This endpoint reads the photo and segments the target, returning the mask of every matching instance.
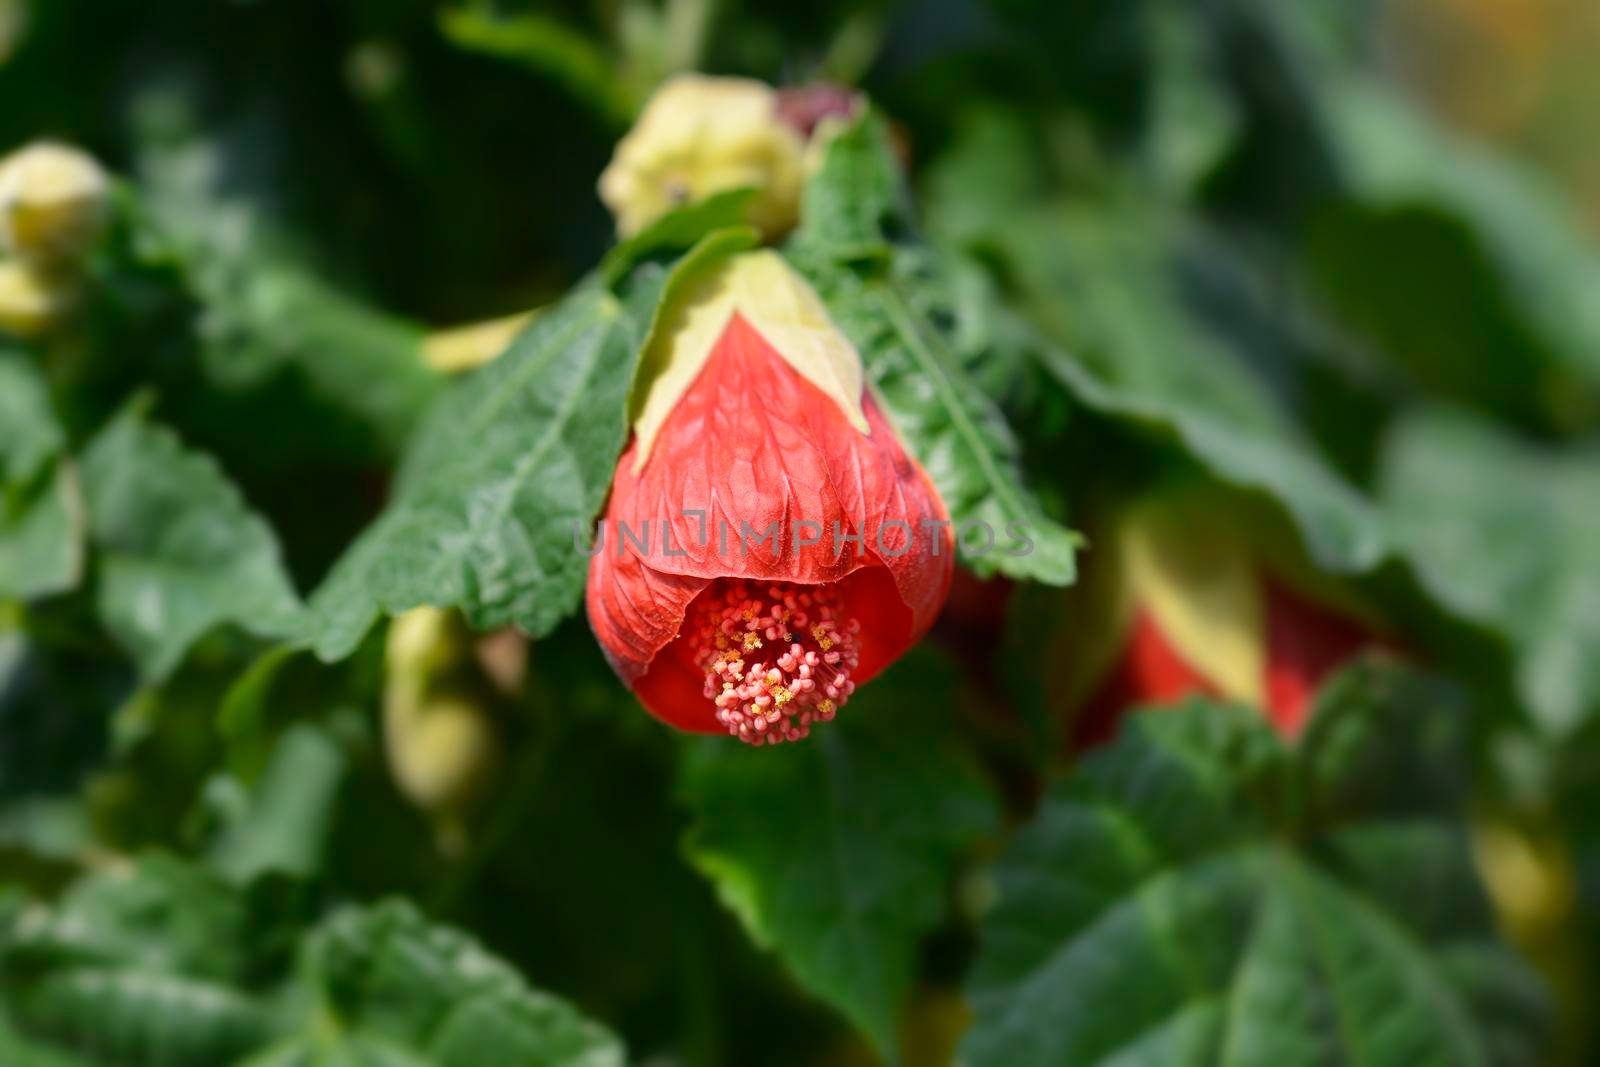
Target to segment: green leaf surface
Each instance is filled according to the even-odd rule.
[[[73,463],[61,458],[38,482],[16,491],[0,493],[0,596],[28,600],[69,591],[77,586],[83,573],[84,541],[83,505]]]
[[[1013,115],[977,110],[967,116],[959,138],[930,171],[926,209],[931,231],[943,242],[989,264],[1035,332],[1032,352],[1045,370],[1090,408],[1172,435],[1219,479],[1264,493],[1280,503],[1295,520],[1318,562],[1329,569],[1351,571],[1373,568],[1389,549],[1381,514],[1323,455],[1307,430],[1318,391],[1308,383],[1295,347],[1314,347],[1309,336],[1255,337],[1249,319],[1260,318],[1283,334],[1295,325],[1279,302],[1263,303],[1255,289],[1274,295],[1272,277],[1252,277],[1236,243],[1190,221],[1166,201],[1129,177],[1109,178],[1098,193],[1052,194],[1038,132]],[[1207,305],[1206,288],[1225,284],[1239,291],[1225,310]],[[1162,23],[1181,12],[1151,12]]]
[[[962,560],[981,575],[1003,574],[1055,584],[1070,584],[1076,576],[1076,535],[1046,515],[1024,485],[1018,469],[1020,447],[997,406],[967,375],[949,328],[926,314],[919,290],[950,283],[929,273],[927,251],[917,246],[893,248],[885,243],[903,217],[898,171],[881,122],[871,115],[835,136],[818,175],[807,187],[803,223],[789,249],[798,267],[810,276],[838,327],[853,341],[895,426],[938,489],[954,525]]]
[[[513,622],[532,636],[543,636],[578,606],[589,560],[577,547],[605,498],[626,433],[626,401],[643,338],[673,271],[648,263],[638,270],[625,303],[600,286],[587,285],[531,324],[503,356],[461,381],[436,405],[407,453],[389,506],[338,562],[311,601],[309,637],[319,656],[333,660],[349,653],[380,613],[395,614],[421,604],[458,608],[480,629]],[[728,251],[741,244],[719,230],[696,248]],[[693,249],[679,263],[694,266],[704,257]]]
[[[574,608],[581,593],[588,558],[574,548],[574,527],[585,529],[604,498],[623,435],[623,406],[636,352],[621,305],[611,294],[589,287],[534,321],[501,358],[465,379],[439,402],[415,440],[391,503],[338,562],[310,603],[310,634],[318,655],[336,660],[353,650],[375,618],[425,604],[458,607],[480,628],[514,622],[531,634],[544,634]]]
[[[1380,512],[1323,458],[1276,393],[1247,366],[1235,345],[1187,306],[1177,281],[1175,254],[1183,237],[1155,215],[1126,204],[1044,210],[1016,217],[998,238],[1027,309],[1051,341],[1038,349],[1045,366],[1084,403],[1110,414],[1168,430],[1222,481],[1267,493],[1293,516],[1314,556],[1326,567],[1345,571],[1370,569],[1386,554],[1388,543]]]
[[[774,949],[804,986],[865,1030],[884,1053],[892,1052],[899,1013],[914,978],[920,940],[942,919],[955,870],[973,843],[996,828],[998,812],[993,791],[953,742],[950,708],[957,682],[932,656],[915,655],[860,691],[836,721],[819,726],[808,741],[758,752],[720,738],[696,750],[679,789],[697,814],[685,844],[687,854],[757,941]]]
[[[757,190],[748,187],[721,191],[672,211],[651,223],[634,236],[619,243],[608,252],[600,265],[599,272],[607,285],[616,286],[633,267],[650,257],[669,252],[685,252],[716,231],[745,227],[745,210]],[[751,244],[755,243],[757,236],[753,231],[749,238]]]
[[[844,259],[883,252],[883,241],[909,225],[910,208],[897,160],[893,156],[887,125],[882,117],[871,112],[836,132],[828,144],[818,174],[808,182],[803,195],[801,223],[794,242]]]
[[[96,1067],[91,1060],[55,1049],[30,1039],[18,1031],[0,1013],[0,1061],[16,1067]]]
[[[134,968],[107,969],[82,966],[54,973],[32,983],[17,999],[16,1011],[31,1031],[92,1056],[103,1063],[160,1065],[164,1067],[204,1067],[229,1062],[259,1043],[270,1031],[270,1015],[260,1003],[214,983]]]
[[[1286,750],[1256,713],[1201,700],[1129,717],[1120,738],[1048,792],[1037,818],[1019,834],[995,870],[999,902],[984,922],[969,991],[976,1020],[962,1047],[963,1060],[975,1067],[1073,1063],[1181,1065],[1361,1065],[1367,1067],[1502,1065],[1538,1062],[1505,1050],[1537,1049],[1545,1018],[1538,997],[1509,1023],[1521,1040],[1505,1040],[1503,1014],[1489,1021],[1473,1014],[1485,987],[1458,967],[1463,952],[1494,949],[1487,905],[1476,893],[1444,929],[1414,914],[1431,903],[1407,874],[1425,871],[1448,886],[1471,887],[1474,877],[1464,832],[1441,805],[1410,819],[1406,849],[1394,849],[1385,810],[1323,803],[1323,792],[1354,788],[1385,746],[1406,744],[1406,719],[1440,715],[1441,709],[1413,705],[1414,688],[1395,684],[1392,667],[1360,666],[1319,700],[1314,729],[1298,751]],[[1509,973],[1526,973],[1509,957],[1503,958]]]
[[[0,910],[0,1051],[23,1050],[10,1062],[50,1065],[86,1061],[140,1067],[209,1067],[216,1064],[389,1064],[410,1067],[493,1067],[513,1063],[548,1064],[552,1067],[621,1067],[624,1051],[616,1038],[560,1000],[530,988],[514,970],[454,929],[430,923],[406,901],[344,908],[300,932],[263,921],[256,902],[195,865],[151,855],[130,870],[98,873],[77,882],[58,903]],[[298,934],[298,959],[291,968],[281,950],[285,933]]]
[[[8,487],[25,484],[33,480],[45,465],[57,456],[65,447],[65,435],[52,410],[48,384],[42,372],[27,352],[0,348],[0,484]]]
[[[1144,27],[1152,58],[1146,133],[1143,140],[1143,168],[1156,186],[1179,197],[1193,193],[1235,146],[1244,123],[1238,102],[1226,91],[1223,72],[1207,34],[1207,10],[1179,0],[1164,0],[1144,5]]]
[[[321,727],[302,723],[289,728],[278,741],[259,780],[253,784],[248,807],[238,821],[226,828],[213,850],[209,861],[222,876],[234,884],[245,885],[271,872],[306,878],[318,872],[334,818],[336,803],[349,763],[337,740]]]
[[[960,367],[946,337],[913,307],[909,293],[892,279],[861,282],[852,274],[841,274],[822,290],[832,316],[861,352],[869,374],[898,431],[935,484],[950,515],[961,559],[980,576],[999,574],[1060,585],[1070,584],[1076,577],[1076,534],[1047,516],[1022,481],[1018,468],[1020,447],[1000,412]]]
[[[96,872],[74,883],[59,901],[21,913],[8,928],[0,928],[0,958],[11,973],[37,973],[60,966],[134,967],[143,972],[173,974],[224,982],[237,978],[246,968],[248,913],[240,900],[222,882],[204,870],[163,854],[150,854],[128,867]]]
[[[137,662],[146,679],[162,679],[175,668],[194,641],[221,624],[232,624],[269,639],[296,631],[301,605],[285,572],[274,533],[248,505],[212,458],[184,447],[172,432],[131,407],[113,420],[89,444],[81,464],[82,485],[98,567],[97,608],[104,625]]]
[[[0,348],[0,597],[30,599],[70,590],[80,581],[83,558],[82,509],[73,467],[63,454],[67,443],[64,432],[52,409],[48,385],[41,370],[27,353]]]
[[[220,883],[202,871],[174,859],[152,855],[128,869],[102,871],[78,881],[54,905],[34,905],[0,925],[0,1009],[32,1044],[82,1054],[91,1062],[158,1067],[200,1067],[232,1061],[268,1036],[273,1016],[262,1003],[236,986],[248,969],[251,935],[247,908]]]
[[[1600,253],[1585,235],[1584,226],[1546,177],[1510,155],[1497,154],[1431,119],[1401,92],[1347,60],[1333,35],[1310,23],[1314,6],[1251,2],[1244,5],[1286,62],[1300,72],[1305,98],[1300,123],[1315,134],[1333,172],[1335,188],[1312,207],[1306,252],[1312,275],[1347,325],[1377,343],[1388,358],[1433,391],[1567,431],[1592,426],[1600,414],[1600,309],[1592,295],[1600,281]]]
[[[1480,417],[1455,410],[1423,410],[1400,421],[1384,445],[1380,494],[1404,551],[1422,585],[1448,609],[1503,636],[1515,655],[1517,691],[1537,721],[1554,735],[1570,734],[1600,709],[1600,614],[1594,607],[1600,600],[1600,449],[1592,443],[1562,450],[1532,445]]]
[[[328,1007],[342,1028],[416,1053],[419,1062],[446,1067],[495,1067],[500,1064],[537,1063],[560,1067],[620,1067],[625,1057],[619,1040],[560,1000],[531,988],[510,968],[460,932],[428,923],[409,902],[391,901],[368,908],[351,908],[332,916],[313,937],[308,958]]]

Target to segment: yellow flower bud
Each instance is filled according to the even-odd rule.
[[[0,260],[0,329],[25,338],[35,337],[50,329],[70,305],[73,292],[71,286],[16,260]]]
[[[397,789],[433,823],[441,851],[458,853],[465,843],[467,817],[494,782],[499,767],[501,738],[494,712],[485,699],[486,687],[472,663],[472,639],[459,615],[452,611],[423,606],[396,617],[391,623],[386,646],[383,727],[386,758]]]
[[[402,677],[410,684],[419,686],[456,665],[466,657],[469,638],[459,617],[447,610],[433,607],[418,607],[393,618],[389,628],[386,645],[386,672],[391,678]]]
[[[749,79],[681,75],[666,82],[651,98],[633,129],[621,140],[599,183],[600,196],[614,214],[620,236],[629,237],[671,210],[719,192],[750,186],[758,191],[748,207],[748,220],[771,238],[781,234],[797,222],[804,171],[805,142],[802,135],[780,117],[777,92],[765,84]]]
[[[456,851],[463,838],[466,817],[494,782],[499,763],[501,742],[492,713],[479,703],[460,695],[441,695],[418,700],[404,690],[387,693],[384,708],[384,742],[388,765],[399,792],[433,821],[442,849]]]
[[[36,263],[58,265],[79,259],[97,239],[107,216],[109,183],[105,172],[92,156],[75,147],[49,142],[39,142],[20,149],[0,161],[0,246],[20,259]]]

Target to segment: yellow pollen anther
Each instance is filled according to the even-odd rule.
[[[793,698],[793,694],[789,689],[781,686],[772,689],[771,694],[776,705],[781,706],[789,701]]]
[[[833,713],[836,707],[835,703],[832,699],[824,698],[817,705],[819,711],[825,715]]]
[[[743,645],[744,651],[752,651],[763,646],[763,642],[755,632],[749,632],[744,635]]]

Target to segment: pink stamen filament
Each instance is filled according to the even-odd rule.
[[[705,674],[704,695],[716,706],[716,718],[733,735],[750,744],[773,744],[805,738],[814,723],[831,721],[856,688],[850,677],[858,662],[859,623],[854,618],[842,618],[831,586],[804,586],[733,579],[715,585],[694,602],[685,629],[696,664]]]

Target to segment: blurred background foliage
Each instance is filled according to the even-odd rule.
[[[1209,1004],[1158,965],[1169,932],[1157,917],[1098,948],[1076,902],[1143,891],[1112,862],[1110,811],[1146,837],[1175,924],[1226,932],[1248,908],[1269,916],[1257,943],[1197,936],[1196,960],[1248,958],[1292,985],[1306,973],[1294,922],[1325,918],[1350,967],[1403,975],[1352,1016],[1396,1006],[1406,1039],[1473,1063],[1590,1062],[1600,906],[1600,185],[1600,8],[1590,0],[840,0],[803,4],[724,0],[170,0],[0,0],[0,151],[46,137],[85,147],[115,175],[113,220],[66,326],[0,346],[0,1062],[30,1064],[616,1063],[785,1064],[949,1061],[957,1039],[972,1065],[1072,1062],[1133,1048],[1159,1062],[1218,1023]],[[1276,566],[1365,608],[1398,647],[1456,681],[1448,694],[1358,672],[1325,702],[1315,739],[1292,751],[1221,708],[1135,729],[1087,773],[1067,769],[1065,693],[1104,616],[1093,571],[1070,591],[963,582],[935,640],[862,694],[834,739],[761,758],[665,734],[615,682],[580,618],[536,642],[445,621],[416,693],[430,713],[393,706],[406,656],[377,632],[336,665],[295,650],[299,606],[382,505],[398,455],[451,377],[423,356],[447,329],[551,305],[593,269],[614,241],[594,180],[653,88],[684,69],[859,86],[888,120],[909,171],[928,313],[982,393],[1007,415],[1040,507],[1102,541],[1102,517],[1142,493],[1196,481],[1231,495]],[[464,768],[417,785],[388,744],[405,719]],[[1377,930],[1352,900],[1428,897],[1385,871],[1408,856],[1439,907]],[[1031,979],[1040,944],[1113,962]],[[1416,1006],[1449,995],[1487,1021],[1472,1036]],[[1224,988],[1240,1012],[1273,1013],[1243,965]],[[1175,1012],[1170,1049],[1138,1044],[1159,1007]],[[1026,1008],[1060,1023],[1061,1045],[1029,1041]],[[1442,707],[1457,733],[1442,740],[1404,717]],[[1163,808],[1138,783],[1151,766],[1178,800]],[[1526,970],[1484,936],[1493,925],[1534,964]],[[1290,1063],[1263,1022],[1255,1055]],[[1375,778],[1417,787],[1390,807]],[[1475,861],[1496,914],[1470,888]]]

